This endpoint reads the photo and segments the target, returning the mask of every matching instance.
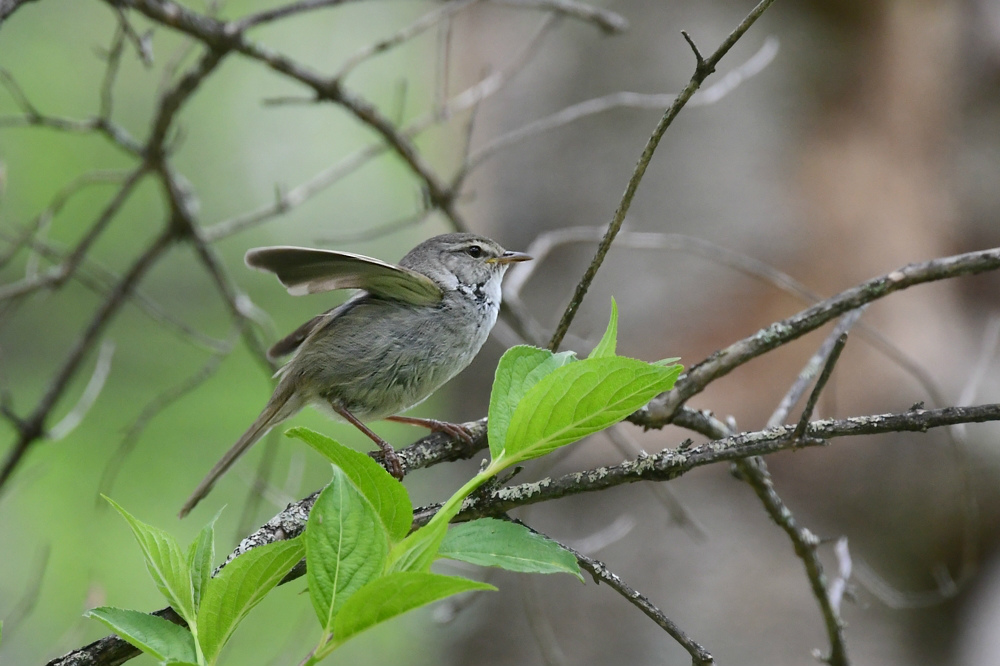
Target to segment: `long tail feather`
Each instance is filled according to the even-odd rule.
[[[275,426],[298,412],[303,405],[293,391],[282,392],[279,388],[254,422],[214,466],[189,497],[179,512],[179,517],[183,518],[208,494],[218,479],[238,460],[241,455]]]

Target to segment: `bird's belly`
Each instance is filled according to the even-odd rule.
[[[451,318],[439,312],[432,322],[425,316],[416,316],[411,312],[381,309],[379,315],[392,319],[396,316],[406,319],[407,326],[398,321],[368,321],[366,326],[334,326],[304,346],[289,365],[288,371],[298,374],[300,387],[308,387],[306,393],[312,402],[345,408],[362,421],[378,420],[401,412],[421,402],[469,364],[487,338],[496,316],[473,321],[468,318]]]

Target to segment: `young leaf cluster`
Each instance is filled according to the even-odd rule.
[[[216,578],[211,576],[214,558],[214,524],[218,515],[203,528],[185,555],[176,539],[168,533],[138,520],[111,499],[107,500],[127,521],[143,553],[147,568],[155,583],[176,613],[187,623],[187,628],[164,619],[134,610],[106,607],[93,608],[85,615],[99,620],[124,639],[163,664],[210,666],[216,663],[219,654],[237,626],[248,614],[304,555],[304,545],[301,537],[265,545],[249,551],[233,561]]]
[[[527,346],[514,346],[503,355],[497,369],[489,406],[489,438],[493,472],[536,458],[604,429],[631,414],[657,395],[671,388],[684,368],[670,359],[650,363],[616,355],[618,313],[616,304],[612,300],[612,312],[607,330],[587,359],[579,360],[570,352],[555,354],[545,350]]]
[[[214,551],[213,518],[185,554],[171,535],[139,521],[111,501],[131,526],[155,583],[187,627],[141,612],[105,607],[87,613],[162,663],[212,666],[238,624],[304,555],[306,559],[309,596],[320,625],[320,640],[301,663],[316,664],[349,639],[374,626],[422,605],[465,591],[496,589],[487,583],[430,572],[431,564],[440,557],[527,573],[569,573],[583,580],[575,557],[558,544],[515,523],[488,518],[448,527],[469,494],[507,467],[544,455],[614,424],[672,386],[683,368],[669,359],[652,364],[616,355],[617,309],[614,303],[606,334],[586,359],[522,345],[506,351],[497,369],[489,407],[490,463],[446,501],[428,524],[412,532],[413,508],[406,489],[371,458],[309,429],[295,428],[286,433],[308,444],[332,463],[332,479],[315,501],[302,536],[252,549],[232,561],[213,579],[211,574]]]

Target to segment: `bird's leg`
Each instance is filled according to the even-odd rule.
[[[469,444],[473,442],[474,437],[470,431],[460,424],[453,423],[431,419],[402,416],[390,416],[385,419],[390,421],[423,427],[435,432],[443,432],[454,438],[459,439]]]
[[[400,459],[392,446],[364,424],[345,408],[336,404],[331,403],[331,407],[336,413],[367,435],[379,448],[383,454],[385,463],[389,466],[391,475],[402,482],[404,476]]]

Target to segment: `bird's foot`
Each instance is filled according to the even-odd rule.
[[[401,460],[392,446],[384,440],[376,441],[381,451],[384,465],[388,467],[389,473],[398,480],[402,481],[404,477]]]
[[[418,426],[426,428],[434,432],[442,432],[453,438],[461,440],[468,444],[473,443],[474,437],[471,431],[461,424],[454,423],[432,419],[427,419],[414,417],[398,416],[391,416],[386,419],[395,422]]]

